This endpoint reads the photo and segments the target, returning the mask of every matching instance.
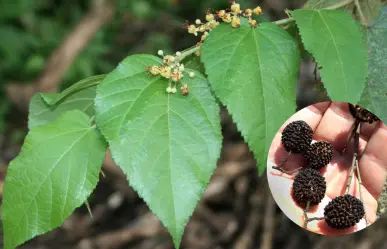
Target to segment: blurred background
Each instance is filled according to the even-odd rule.
[[[160,48],[168,53],[184,49],[195,44],[199,39],[187,33],[183,26],[186,19],[192,22],[197,18],[204,19],[204,14],[208,8],[217,10],[226,8],[231,4],[227,0],[44,0],[1,0],[0,5],[0,198],[8,164],[19,152],[27,131],[27,115],[29,97],[36,92],[50,92],[59,91],[84,78],[94,75],[107,73],[116,67],[121,60],[132,54],[145,53],[156,54]],[[226,248],[245,249],[255,248],[270,249],[326,248],[377,249],[387,248],[387,242],[384,237],[387,218],[383,217],[368,229],[351,235],[335,237],[323,237],[304,231],[284,216],[272,199],[265,176],[258,178],[255,160],[240,135],[226,110],[222,109],[221,115],[224,140],[222,155],[215,173],[203,197],[186,227],[181,248],[198,249]],[[28,242],[20,248],[90,249],[151,248],[165,249],[174,247],[166,230],[129,185],[121,171],[107,156],[103,168],[107,178],[102,178],[89,200],[93,216],[92,220],[85,206],[78,208],[61,227]],[[315,65],[306,54],[300,70],[300,81],[297,88],[298,109],[327,98],[316,83],[313,73]],[[284,8],[294,9],[302,6],[306,0],[240,0],[241,8],[261,6],[265,14],[264,18],[270,21],[285,18]],[[381,200],[380,211],[384,211],[385,204]],[[0,242],[2,248],[2,235]]]

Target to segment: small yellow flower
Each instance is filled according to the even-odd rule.
[[[232,20],[232,27],[237,28],[241,27],[240,26],[240,18],[239,18],[236,16],[234,16]]]
[[[218,16],[221,18],[222,18],[226,15],[226,11],[225,10],[221,10],[218,12]]]
[[[245,14],[247,17],[251,17],[253,12],[253,10],[251,9],[247,9],[245,10]]]
[[[196,19],[195,23],[198,25],[200,25],[202,23],[200,19]]]
[[[183,76],[184,75],[180,72],[173,72],[172,74],[171,72],[171,77],[172,81],[176,82],[180,80]]]
[[[183,84],[181,88],[180,87],[183,96],[187,96],[189,93],[189,92],[187,84]]]
[[[257,25],[257,21],[253,19],[251,19],[250,21],[249,19],[249,24],[250,22],[251,26],[255,28]]]
[[[171,63],[175,62],[175,57],[171,56],[172,55],[167,55],[166,57],[165,55],[163,62],[166,64],[173,64]]]
[[[236,14],[240,14],[241,13],[240,4],[238,4],[234,2],[231,6],[231,10]]]
[[[199,32],[205,32],[207,29],[208,28],[207,25],[201,25],[198,29]]]
[[[257,7],[253,10],[254,14],[258,15],[262,15],[263,14],[262,10],[259,6]]]
[[[169,79],[171,76],[171,67],[167,66],[163,66],[165,67],[161,67],[160,71],[160,75],[165,78]]]
[[[190,25],[188,28],[188,33],[193,34],[194,34],[196,37],[198,33],[196,32],[198,31],[195,25]]]
[[[221,24],[217,21],[213,20],[214,21],[209,22],[209,29],[214,29],[220,25]]]
[[[156,75],[160,74],[160,68],[157,66],[152,66],[149,70],[152,75]]]
[[[229,23],[231,22],[231,14],[229,13],[227,13],[222,19],[224,22]]]
[[[212,14],[207,14],[206,17],[206,21],[210,22],[214,20],[214,15]]]

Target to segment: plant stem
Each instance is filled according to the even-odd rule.
[[[307,227],[307,223],[308,225],[309,219],[307,213],[309,211],[310,205],[310,201],[308,201],[305,209],[304,210],[304,219],[305,217],[303,228],[306,229]]]
[[[93,218],[93,217],[91,210],[90,205],[87,199],[85,202],[85,204],[91,218]]]
[[[276,26],[285,25],[294,21],[294,19],[290,17],[290,18],[283,19],[276,21],[275,21],[272,23],[278,25]]]
[[[289,151],[287,155],[283,161],[277,166],[273,166],[273,169],[275,169],[282,172],[282,173],[286,173],[282,168],[282,167],[288,160],[291,154],[291,151]]]
[[[316,218],[312,218],[308,219],[308,222],[316,220],[323,220],[326,218],[324,217],[314,217]]]
[[[356,130],[354,136],[354,153],[351,165],[351,170],[349,175],[347,179],[347,182],[345,194],[347,194],[349,193],[349,189],[351,184],[354,172],[355,167],[356,169],[356,164],[358,157],[358,151],[359,139],[360,127],[360,123],[357,123]]]
[[[361,21],[364,26],[368,26],[368,23],[364,15],[360,5],[359,0],[355,0],[355,5],[359,14]]]
[[[358,177],[358,185],[360,201],[364,204],[362,196],[362,184],[363,186],[362,181],[359,167],[358,160],[357,158],[355,164],[356,165],[356,169]],[[364,206],[365,212],[365,213],[364,217],[366,222],[366,226],[368,226],[369,225],[366,214],[366,209]]]
[[[181,52],[181,56],[178,57],[179,61],[181,61],[187,57],[188,56],[200,50],[200,46],[195,46],[188,48]]]

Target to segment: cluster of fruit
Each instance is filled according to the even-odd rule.
[[[294,180],[292,192],[294,198],[297,203],[305,208],[304,212],[305,220],[304,226],[306,229],[308,221],[317,220],[324,220],[329,227],[337,229],[344,229],[352,227],[360,221],[365,215],[365,210],[362,200],[348,194],[348,190],[343,196],[338,196],[331,200],[324,209],[324,217],[308,219],[307,212],[311,206],[319,204],[324,197],[327,187],[325,179],[319,170],[325,167],[332,159],[334,150],[332,143],[325,141],[319,141],[312,143],[313,137],[313,130],[305,121],[299,120],[290,123],[286,126],[282,134],[281,142],[285,149],[289,153],[287,158],[282,162],[280,166],[274,168],[282,172],[287,173],[281,168],[291,153],[302,154],[307,162],[307,166],[300,169]],[[348,104],[351,113],[356,120],[356,126],[361,122],[366,122],[371,123],[379,120],[375,115],[357,105]]]

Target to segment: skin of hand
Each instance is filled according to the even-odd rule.
[[[323,102],[305,108],[296,113],[283,124],[274,138],[269,151],[267,173],[269,185],[273,196],[277,204],[286,215],[297,224],[302,226],[304,222],[303,209],[294,200],[291,193],[293,181],[297,172],[290,175],[271,168],[281,163],[288,153],[281,144],[282,131],[288,123],[298,120],[305,120],[314,130],[313,141],[327,141],[332,143],[335,151],[331,162],[320,171],[325,178],[327,184],[326,195],[319,205],[312,206],[307,214],[309,218],[324,216],[324,208],[330,200],[345,193],[347,178],[350,172],[353,154],[353,139],[347,144],[348,138],[354,127],[355,121],[348,109],[348,104],[343,102]],[[362,182],[362,196],[368,222],[373,223],[376,219],[377,201],[382,191],[387,175],[387,126],[380,121],[372,124],[361,123],[359,146],[359,166]],[[356,226],[342,230],[329,228],[324,220],[308,222],[308,230],[313,232],[326,235],[333,235],[346,234],[358,231],[366,227],[364,217]],[[292,154],[287,162],[282,168],[287,172],[298,168],[307,166],[305,161],[300,154]],[[358,178],[355,173],[348,193],[359,198]],[[347,143],[346,153],[341,153]]]

